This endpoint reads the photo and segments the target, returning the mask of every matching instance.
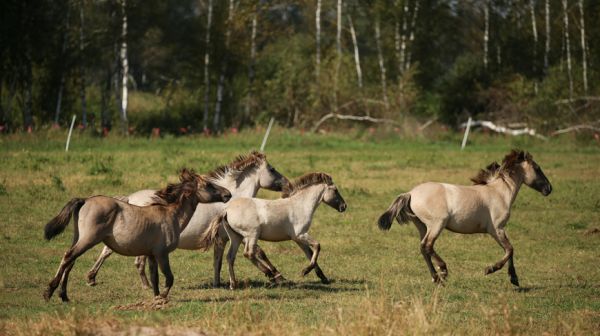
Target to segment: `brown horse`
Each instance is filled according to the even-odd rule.
[[[389,230],[395,217],[400,225],[411,221],[415,224],[420,234],[421,242],[421,252],[430,271],[433,281],[437,283],[445,279],[448,273],[446,264],[432,247],[444,228],[457,233],[467,234],[478,233],[489,233],[505,251],[503,259],[485,269],[485,274],[491,274],[502,268],[507,261],[509,265],[508,270],[511,283],[516,286],[520,286],[513,261],[513,248],[505,233],[505,226],[510,216],[510,210],[523,183],[546,196],[551,193],[552,187],[542,170],[529,153],[519,150],[512,150],[503,160],[501,165],[494,162],[472,179],[474,186],[463,186],[430,182],[421,184],[413,188],[410,192],[399,195],[384,214],[378,220],[379,229]],[[440,270],[439,276],[432,263],[432,258]]]
[[[44,293],[44,299],[49,300],[58,285],[62,283],[59,295],[64,302],[69,301],[67,294],[68,276],[77,258],[94,246],[102,242],[118,253],[127,256],[145,255],[149,257],[152,287],[155,295],[159,296],[158,273],[159,266],[166,279],[166,290],[161,296],[166,298],[173,283],[173,275],[170,268],[168,254],[177,247],[180,233],[185,229],[199,202],[227,202],[231,197],[230,191],[211,182],[205,177],[200,176],[184,168],[180,175],[180,184],[170,184],[155,194],[155,204],[144,207],[139,207],[107,196],[95,196],[84,199],[75,198],[68,202],[58,215],[45,225],[45,237],[48,241],[65,230],[73,214],[75,220],[73,243],[62,259],[57,272]]]

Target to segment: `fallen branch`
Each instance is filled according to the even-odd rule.
[[[528,135],[536,137],[547,141],[547,137],[539,134],[532,128],[526,127],[519,129],[511,129],[503,126],[499,126],[490,121],[473,121],[471,124],[472,127],[479,126],[487,128],[498,133],[502,133],[511,135],[515,136],[524,135]],[[460,127],[466,127],[466,123],[462,123]]]
[[[600,97],[592,96],[581,96],[583,97],[578,97],[567,99],[562,99],[555,101],[554,105],[555,104],[569,104],[578,101],[600,101]]]
[[[551,133],[552,136],[581,130],[591,130],[593,131],[600,132],[600,128],[585,124],[580,124],[582,125],[577,125],[568,127],[563,129],[557,130]]]
[[[391,119],[383,119],[375,118],[368,116],[364,116],[346,115],[335,113],[329,113],[321,118],[315,125],[312,129],[312,132],[316,132],[323,123],[329,119],[333,118],[342,120],[365,121],[375,123],[384,123],[396,125],[400,125],[399,123]]]
[[[432,124],[438,119],[436,118],[434,118],[427,121],[427,122],[420,126],[418,128],[419,131],[423,131],[424,129],[428,127]]]

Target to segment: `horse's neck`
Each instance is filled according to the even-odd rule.
[[[244,176],[236,178],[236,176],[232,174],[226,174],[223,178],[216,182],[220,186],[228,189],[233,197],[246,197],[250,198],[255,197],[257,193],[259,188],[259,184],[256,172],[252,172],[244,175]]]
[[[294,213],[298,215],[298,217],[310,221],[313,215],[321,201],[327,185],[321,184],[317,185],[311,186],[299,191],[297,194],[290,196],[290,202],[294,211]]]
[[[499,191],[504,202],[508,206],[509,210],[516,199],[518,193],[523,183],[521,176],[513,176],[505,175],[507,176],[500,177],[493,182],[488,185],[498,191]]]
[[[174,221],[178,227],[180,233],[185,229],[192,217],[198,204],[197,197],[190,197],[181,201],[181,205],[180,203],[174,211]]]

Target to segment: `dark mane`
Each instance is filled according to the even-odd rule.
[[[241,154],[233,161],[227,165],[223,165],[216,168],[212,172],[208,173],[208,177],[212,179],[221,179],[229,173],[240,175],[249,169],[255,168],[261,165],[266,159],[266,155],[257,151],[253,151],[247,155]]]
[[[169,204],[180,203],[183,198],[196,193],[199,186],[206,184],[205,178],[198,175],[192,170],[188,170],[187,168],[182,168],[180,175],[180,183],[169,184],[164,188],[155,193],[155,200],[152,205],[158,204],[162,205]]]
[[[320,184],[324,183],[328,185],[332,185],[333,181],[331,176],[325,173],[317,172],[306,174],[296,179],[295,181],[291,182],[285,186],[282,193],[282,197],[285,198],[289,197],[301,190],[313,185]]]
[[[506,175],[510,176],[519,172],[520,164],[524,161],[532,161],[533,159],[529,153],[519,149],[512,149],[503,159],[501,165],[494,161],[484,169],[481,169],[475,177],[471,178],[471,181],[476,185],[485,185],[498,177],[506,176]]]

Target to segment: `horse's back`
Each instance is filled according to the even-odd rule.
[[[214,202],[212,203],[200,203],[198,204],[194,213],[187,226],[180,235],[178,247],[182,249],[194,250],[202,248],[201,242],[198,238],[205,232],[211,221],[214,217],[222,213],[226,206],[226,204],[221,202]]]
[[[156,191],[157,190],[153,190],[148,189],[144,190],[141,190],[133,193],[128,196],[128,203],[131,204],[139,206],[146,206],[154,203],[156,199],[155,195]]]

